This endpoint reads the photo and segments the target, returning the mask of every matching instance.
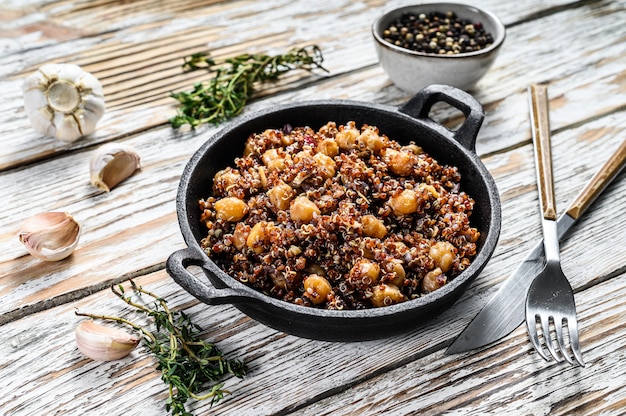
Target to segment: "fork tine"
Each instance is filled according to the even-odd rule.
[[[567,322],[568,329],[569,327],[569,321],[564,316],[561,320],[555,319],[554,321],[555,329],[558,345],[562,356],[570,365],[574,365],[573,361],[570,356],[571,355],[567,352],[567,348],[564,341],[563,332],[563,321]],[[570,337],[570,344],[571,342],[571,335]]]
[[[572,320],[568,320],[568,326],[570,339],[570,343],[573,351],[574,356],[577,362],[583,367],[585,367],[585,364],[583,360],[579,341],[579,337],[577,319],[575,315]]]
[[[542,346],[538,336],[537,329],[537,318],[539,318],[539,315],[536,315],[533,317],[527,313],[527,317],[526,321],[528,333],[534,348],[541,357],[546,361],[550,361],[549,357],[545,353]]]
[[[543,333],[544,338],[547,349],[549,350],[551,354],[557,362],[562,362],[563,360],[560,353],[554,348],[554,343],[552,342],[552,338],[550,334],[550,317],[543,319],[546,317],[541,317],[541,321]]]

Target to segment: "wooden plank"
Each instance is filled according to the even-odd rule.
[[[129,2],[125,1],[45,1],[29,1],[27,5],[20,1],[6,1],[0,4],[1,18],[7,22],[0,31],[0,35],[17,39],[12,50],[17,50],[50,45],[52,43],[82,37],[98,36],[104,33],[121,30],[135,25],[151,23],[158,24],[178,17],[196,13],[200,10],[210,7],[214,14],[226,9],[249,6],[251,1],[230,2],[221,0],[195,0],[183,2],[165,2],[157,3],[147,0]]]
[[[327,14],[338,7],[353,11],[365,8],[386,10],[405,5],[406,1],[392,1],[370,0],[357,2],[339,1],[333,3],[309,4],[303,3],[296,9],[289,8],[295,3],[284,0],[276,0],[265,4],[253,1],[195,0],[181,2],[157,3],[147,0],[129,2],[123,1],[87,1],[79,2],[42,0],[25,3],[20,1],[5,1],[0,4],[1,15],[6,24],[4,29],[10,37],[23,36],[28,39],[28,43],[15,46],[27,47],[37,43],[37,39],[24,36],[37,30],[41,32],[39,39],[64,40],[69,36],[58,37],[58,32],[46,31],[47,25],[75,33],[79,36],[96,36],[102,33],[123,29],[137,24],[160,22],[182,17],[193,16],[209,11],[211,16],[235,10],[239,19],[270,12],[279,17],[287,12],[289,17],[293,16],[300,17],[306,14],[315,16]],[[525,20],[557,8],[561,8],[576,5],[577,1],[565,0],[545,2],[534,0],[523,4],[499,4],[494,1],[481,1],[476,4],[496,12],[506,25],[518,20]]]
[[[202,77],[199,73],[181,74],[182,57],[209,47],[219,57],[253,50],[277,53],[297,44],[318,43],[325,52],[326,64],[333,77],[370,67],[378,81],[365,99],[378,97],[381,88],[386,88],[384,102],[392,100],[405,101],[409,98],[390,84],[379,68],[369,32],[370,23],[380,11],[375,8],[335,8],[325,11],[324,20],[338,23],[313,27],[332,28],[332,32],[310,33],[299,28],[311,27],[306,8],[291,16],[300,5],[293,3],[277,16],[275,8],[263,11],[281,24],[265,25],[263,16],[237,9],[229,10],[223,17],[237,36],[223,41],[223,28],[207,24],[203,17],[214,11],[210,8],[187,21],[182,30],[176,19],[155,27],[151,24],[135,26],[98,38],[83,38],[29,51],[28,60],[20,56],[5,80],[0,83],[5,93],[0,100],[0,113],[7,122],[7,134],[0,136],[0,169],[8,169],[48,157],[53,154],[112,140],[164,124],[175,112],[174,100],[168,98],[169,92],[188,88]],[[610,2],[597,7],[585,6],[510,27],[506,45],[495,65],[473,93],[487,107],[490,125],[497,125],[510,118],[498,119],[496,109],[503,107],[507,115],[525,102],[519,94],[528,83],[555,78],[563,81],[563,86],[552,92],[563,97],[562,117],[555,114],[552,125],[557,128],[622,108],[624,100],[622,69],[615,76],[614,69],[624,52],[624,42],[617,41],[623,32],[621,22],[612,11],[620,7],[620,2]],[[21,79],[40,65],[52,61],[78,62],[102,80],[109,108],[95,133],[87,139],[68,145],[49,138],[41,138],[31,130],[21,108],[14,107],[21,102]],[[300,73],[279,84],[277,92],[299,87],[295,94],[280,95],[281,100],[297,100],[303,92],[301,87],[318,79]],[[325,93],[318,93],[315,85],[308,92],[307,98],[356,96],[364,94],[360,88],[338,88],[325,82]],[[581,81],[589,91],[616,91],[604,100],[589,102],[577,95],[568,96],[570,85],[580,85]],[[516,144],[497,135],[482,135],[483,151],[491,152]],[[568,45],[573,36],[595,47],[582,57],[554,45]],[[509,136],[525,126],[524,113],[516,110],[517,115],[508,126]],[[520,55],[515,44],[534,44]],[[545,26],[563,28],[555,33],[544,30]],[[349,80],[339,79],[340,84],[352,85]],[[314,7],[311,2],[305,2],[306,7]]]
[[[551,407],[554,414],[609,412],[618,410],[624,401],[626,373],[623,357],[626,339],[622,317],[626,309],[623,273],[576,294],[587,369],[544,363],[532,350],[522,326],[497,345],[483,351],[456,356],[443,356],[443,349],[456,333],[451,331],[467,312],[462,302],[415,331],[388,339],[356,343],[334,343],[302,339],[277,332],[251,320],[231,306],[200,306],[161,271],[137,279],[139,284],[167,298],[172,307],[185,309],[195,322],[207,329],[206,335],[229,356],[243,359],[251,369],[245,380],[229,379],[226,386],[234,393],[211,410],[223,414],[280,415],[299,409],[295,415],[362,414],[405,414],[413,412],[435,414],[447,411],[477,414],[489,414],[502,411],[540,413]],[[0,389],[0,406],[9,414],[18,416],[42,413],[76,415],[92,412],[132,413],[139,407],[145,415],[163,415],[165,391],[153,361],[140,346],[129,358],[109,363],[97,363],[83,357],[76,349],[73,332],[79,318],[73,315],[75,309],[97,313],[119,314],[135,320],[140,318],[125,313],[124,305],[107,290],[75,302],[44,311],[4,325],[0,340],[0,368],[6,378]],[[208,404],[202,403],[190,407],[197,415],[209,412]]]
[[[365,383],[320,401],[292,414],[300,416],[313,415],[317,416],[341,414],[387,414],[391,415],[410,414],[494,414],[609,415],[622,413],[626,402],[626,367],[624,356],[626,337],[623,315],[626,311],[624,273],[576,295],[580,328],[581,343],[586,364],[586,368],[572,367],[565,363],[546,362],[533,350],[524,327],[519,328],[503,342],[483,351],[455,356],[444,356],[442,350],[377,377]]]

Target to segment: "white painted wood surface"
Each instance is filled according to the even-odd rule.
[[[574,228],[562,246],[563,268],[576,292],[586,369],[543,362],[532,350],[523,327],[485,351],[446,357],[443,350],[475,315],[541,236],[525,87],[532,82],[549,82],[557,207],[561,213],[596,170],[626,138],[626,1],[588,1],[474,2],[495,12],[507,26],[507,40],[494,66],[471,93],[485,106],[486,118],[477,140],[477,150],[496,181],[502,200],[503,226],[497,250],[482,274],[452,308],[405,335],[363,343],[333,343],[300,339],[265,327],[230,306],[203,306],[172,281],[163,268],[167,255],[184,246],[175,214],[175,196],[180,175],[188,159],[220,127],[204,127],[193,133],[177,134],[166,122],[176,112],[169,91],[187,89],[204,74],[181,72],[182,57],[207,48],[218,58],[249,51],[277,53],[296,45],[316,43],[323,49],[329,74],[294,73],[257,95],[245,112],[287,102],[330,98],[359,100],[399,106],[411,98],[391,84],[378,64],[370,35],[370,24],[379,13],[409,1],[217,1],[162,2],[9,0],[0,3],[0,192],[0,374],[0,415],[164,414],[165,389],[149,355],[140,347],[127,360],[98,364],[80,355],[74,343],[75,309],[118,313],[122,305],[108,291],[109,284],[134,278],[188,312],[225,351],[247,362],[251,373],[243,380],[226,381],[233,395],[211,409],[204,402],[191,407],[196,414],[250,415],[505,414],[624,414],[626,406],[625,248],[626,182],[622,173]],[[22,105],[21,84],[24,77],[45,62],[78,62],[103,82],[108,110],[94,135],[70,145],[36,135],[29,127]],[[85,226],[80,244],[73,256],[59,263],[44,263],[29,256],[14,235],[24,217],[46,210],[68,210]],[[143,169],[110,193],[99,192],[89,185],[88,160],[95,147],[107,141],[125,141],[137,147],[143,159]],[[441,108],[432,115],[443,123],[457,124],[454,113]]]

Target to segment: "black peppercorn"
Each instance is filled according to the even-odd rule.
[[[404,13],[382,32],[384,40],[394,45],[407,49],[420,52],[436,54],[456,54],[477,51],[493,44],[493,36],[485,30],[482,22],[472,22],[466,19],[460,19],[454,12],[448,11],[444,13],[434,12],[417,14],[411,13]]]

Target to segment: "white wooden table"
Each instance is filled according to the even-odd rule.
[[[356,343],[334,343],[302,339],[267,328],[229,306],[205,306],[182,289],[163,270],[168,255],[184,246],[175,211],[175,196],[181,171],[193,152],[222,126],[205,126],[192,133],[177,133],[167,122],[177,109],[168,93],[189,88],[206,74],[181,72],[182,57],[208,49],[218,58],[246,52],[281,53],[293,46],[315,43],[322,49],[329,74],[293,73],[257,95],[244,111],[248,113],[280,103],[309,99],[352,99],[399,106],[411,98],[389,81],[377,62],[369,26],[381,12],[410,2],[373,0],[351,1],[250,0],[130,1],[3,0],[0,4],[0,181],[2,209],[0,213],[0,414],[10,415],[163,415],[166,393],[152,358],[142,346],[121,361],[98,363],[82,356],[74,342],[75,309],[116,313],[121,304],[109,291],[110,284],[131,279],[166,297],[208,331],[205,335],[227,354],[245,361],[250,370],[246,378],[225,381],[233,394],[212,408],[201,402],[189,407],[195,414],[252,415],[503,414],[561,415],[582,414],[614,415],[626,413],[626,266],[625,233],[626,179],[622,173],[577,224],[562,245],[563,268],[575,289],[586,368],[544,362],[532,349],[523,325],[490,349],[446,357],[443,351],[480,309],[540,237],[541,232],[525,89],[529,83],[549,83],[557,205],[561,212],[626,137],[626,1],[531,0],[524,2],[474,1],[496,13],[507,26],[507,40],[494,66],[471,92],[483,105],[487,114],[475,147],[496,181],[502,201],[503,225],[498,247],[489,264],[455,306],[406,334],[382,340]],[[108,110],[94,134],[70,145],[37,135],[30,127],[23,108],[21,87],[23,78],[47,62],[77,63],[103,82]],[[29,256],[15,235],[22,220],[34,213],[59,210],[71,212],[84,227],[80,243],[73,255],[58,263],[45,263]],[[144,168],[108,194],[89,184],[88,161],[95,147],[111,141],[130,143],[139,150]],[[436,114],[444,121],[454,116],[442,108]]]

